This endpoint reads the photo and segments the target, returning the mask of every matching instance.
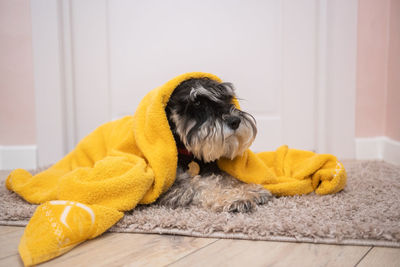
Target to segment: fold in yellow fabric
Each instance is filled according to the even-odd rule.
[[[180,75],[148,93],[142,100],[133,116],[128,116],[102,125],[80,141],[74,150],[47,170],[33,176],[25,170],[19,169],[12,171],[6,181],[7,188],[15,192],[30,203],[40,204],[26,228],[19,247],[19,252],[25,265],[29,266],[48,260],[64,253],[85,240],[98,236],[114,224],[123,216],[123,212],[135,208],[137,204],[149,204],[153,202],[174,183],[177,165],[177,148],[166,117],[165,108],[171,94],[180,83],[188,79],[206,77],[217,81],[221,81],[217,76],[207,73],[193,72]],[[346,183],[346,171],[334,155],[324,155],[311,152],[292,149],[282,145],[277,151],[254,153],[250,150],[232,160],[222,158],[217,162],[220,168],[243,182],[260,184],[276,195],[298,195],[310,193],[325,194],[335,193],[343,189]],[[234,103],[239,109],[239,104],[235,98]]]

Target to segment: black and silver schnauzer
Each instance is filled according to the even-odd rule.
[[[181,83],[174,91],[170,98],[166,108],[166,114],[178,148],[178,164],[177,175],[174,185],[159,199],[158,203],[174,208],[184,206],[195,205],[216,211],[245,212],[254,210],[256,206],[267,202],[271,197],[270,192],[259,185],[253,184],[247,184],[240,181],[219,169],[216,162],[220,158],[227,158],[232,159],[244,153],[254,141],[257,131],[256,122],[253,116],[236,108],[232,101],[235,96],[233,84],[227,83],[222,83],[206,78],[192,78]]]

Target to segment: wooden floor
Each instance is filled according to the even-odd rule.
[[[247,267],[254,266],[358,266],[377,266],[381,267],[400,266],[400,248],[389,248],[362,246],[327,245],[317,244],[236,240],[203,238],[150,234],[106,233],[100,237],[83,243],[66,254],[40,266],[167,266],[243,266]],[[0,226],[0,266],[23,266],[18,254],[17,247],[24,228],[18,227]]]

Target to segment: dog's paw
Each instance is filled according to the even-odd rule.
[[[249,212],[254,211],[256,207],[256,203],[253,201],[248,199],[245,199],[241,200],[237,200],[225,206],[224,206],[223,210],[229,212]]]
[[[272,195],[268,190],[262,189],[256,193],[254,197],[254,201],[259,205],[261,205],[265,204],[271,200],[272,196]]]
[[[252,197],[253,201],[258,205],[262,205],[265,204],[270,201],[273,196],[268,190],[259,185],[253,184],[249,184],[248,187],[248,192]]]

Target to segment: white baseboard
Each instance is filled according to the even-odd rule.
[[[0,170],[10,170],[18,168],[29,169],[37,169],[37,145],[26,145],[24,146],[0,146]]]
[[[356,138],[356,159],[379,159],[393,164],[400,165],[400,142],[396,141],[384,136],[379,137],[365,138]]]

